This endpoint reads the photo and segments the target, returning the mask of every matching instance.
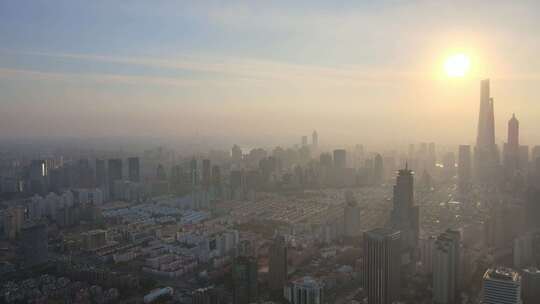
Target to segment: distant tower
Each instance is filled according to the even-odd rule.
[[[242,160],[242,152],[241,148],[237,145],[235,144],[232,148],[231,152],[232,160],[235,163],[240,163]]]
[[[283,236],[277,236],[274,240],[269,249],[269,267],[268,278],[269,288],[272,293],[276,295],[282,295],[284,286],[287,282],[288,269],[287,256],[287,244]]]
[[[168,180],[167,179],[166,172],[164,166],[162,164],[158,164],[156,171],[156,176],[157,180],[164,181]]]
[[[108,177],[109,189],[110,197],[113,198],[115,193],[114,188],[115,181],[117,181],[122,180],[123,176],[122,171],[123,173],[122,164],[122,159],[109,159],[108,162]]]
[[[222,193],[221,178],[221,170],[220,166],[216,165],[213,165],[211,174],[212,186],[216,198],[221,198]]]
[[[334,167],[337,169],[345,169],[347,165],[346,156],[346,150],[344,149],[337,149],[333,151]]]
[[[521,278],[517,272],[508,268],[499,267],[497,268],[491,268],[486,271],[483,278],[483,304],[521,304]]]
[[[191,186],[194,187],[198,185],[199,183],[199,176],[197,164],[197,159],[193,158],[190,162],[190,176]]]
[[[364,283],[368,298],[368,304],[391,304],[398,299],[400,291],[400,232],[394,230],[383,228],[379,228],[364,233],[364,254],[363,261]]]
[[[472,165],[471,158],[471,147],[468,145],[459,145],[458,166],[458,189],[459,195],[463,197],[467,194],[471,187],[471,163]]]
[[[514,147],[519,147],[519,122],[515,116],[515,114],[514,113],[508,123],[508,145]]]
[[[318,134],[316,130],[314,130],[312,134],[312,145],[314,149],[317,149],[319,144],[318,138]]]
[[[360,208],[352,191],[347,191],[345,194],[344,222],[345,236],[350,237],[356,237],[361,235],[360,220]]]
[[[475,150],[475,176],[479,183],[492,183],[493,179],[496,175],[496,170],[499,163],[499,157],[497,147],[495,143],[494,114],[494,102],[490,95],[490,84],[489,79],[481,80],[480,108],[479,115],[477,139]]]
[[[408,253],[410,258],[413,257],[417,247],[419,235],[419,207],[414,205],[414,194],[413,192],[414,176],[413,172],[407,168],[398,171],[398,175],[396,179],[396,183],[393,188],[393,208],[391,216],[391,222],[392,228],[401,231],[402,245],[405,253]]]
[[[129,181],[134,182],[140,182],[140,162],[138,157],[132,157],[128,158],[128,175]]]
[[[520,161],[519,163],[520,156],[519,133],[519,122],[516,118],[514,113],[511,118],[508,122],[508,135],[507,142],[504,147],[504,166],[507,174],[513,176],[520,167]]]
[[[456,230],[451,230],[449,229],[438,237],[435,243],[435,247],[433,253],[433,302],[436,304],[456,304],[460,303],[459,298],[458,288],[460,280],[460,232]]]
[[[308,145],[308,136],[302,136],[301,139],[301,146],[303,147]]]
[[[202,162],[202,184],[205,189],[208,190],[210,186],[211,182],[211,163],[210,159],[204,159]]]
[[[444,154],[443,159],[443,165],[444,175],[446,179],[451,179],[455,174],[455,165],[456,165],[454,152],[448,152]]]
[[[384,180],[384,170],[383,159],[381,155],[377,154],[374,159],[373,176],[373,181],[375,185],[380,185]]]
[[[96,167],[95,171],[96,177],[96,183],[97,187],[102,187],[106,185],[106,174],[107,176],[106,169],[105,160],[100,159],[96,159]]]

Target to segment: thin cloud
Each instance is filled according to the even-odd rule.
[[[236,81],[245,82],[251,81],[253,85],[262,85],[266,82],[281,82],[291,85],[325,85],[333,86],[390,85],[397,80],[413,80],[423,75],[419,73],[379,69],[363,69],[359,67],[331,67],[297,64],[265,60],[251,59],[241,59],[226,57],[215,58],[209,57],[197,57],[182,56],[167,59],[147,57],[125,57],[102,55],[59,53],[28,52],[24,54],[31,55],[78,60],[150,67],[155,68],[200,72],[205,73],[208,79],[230,79],[229,85]],[[166,78],[161,80],[171,81]]]

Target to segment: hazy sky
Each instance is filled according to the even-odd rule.
[[[507,120],[514,111],[521,122],[522,140],[529,144],[540,144],[540,100],[537,93],[540,81],[540,4],[536,1],[377,1],[102,1],[2,0],[0,4],[0,137],[53,135],[66,136],[115,136],[134,135],[168,137],[185,135],[290,138],[297,139],[317,128],[323,143],[432,141],[451,143],[469,143],[474,141],[479,99],[479,78],[490,77],[495,101],[497,141],[504,141]],[[442,71],[444,57],[454,52],[464,52],[471,57],[473,71],[464,79],[448,79]]]

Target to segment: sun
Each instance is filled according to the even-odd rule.
[[[470,58],[466,55],[462,53],[458,53],[460,54],[455,54],[450,56],[445,60],[444,65],[444,69],[447,75],[447,76],[455,78],[460,77],[464,77],[468,72],[470,68]]]

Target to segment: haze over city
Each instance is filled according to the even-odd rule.
[[[150,1],[0,0],[0,303],[151,304],[540,304],[540,140],[538,90],[540,79],[540,7],[539,1]]]
[[[0,4],[0,78],[2,118],[0,124],[1,138],[49,136],[94,137],[127,136],[166,137],[225,136],[250,142],[269,135],[274,144],[289,143],[300,133],[315,129],[325,136],[325,143],[340,144],[350,140],[374,144],[403,143],[412,140],[434,140],[444,131],[446,143],[473,142],[478,94],[478,80],[492,78],[494,98],[497,102],[496,129],[503,130],[508,113],[519,112],[522,125],[532,125],[540,113],[535,92],[540,62],[538,58],[540,33],[537,1],[521,1],[516,4],[504,1],[480,2],[381,1],[375,2],[340,1],[333,4],[317,1],[285,2],[214,1],[202,2],[180,1],[134,2],[129,5],[113,1],[34,1],[30,2],[4,1]],[[463,78],[449,79],[442,69],[445,58],[455,52],[465,52],[471,59],[471,71]],[[530,128],[521,133],[524,143],[540,139],[537,128]]]

